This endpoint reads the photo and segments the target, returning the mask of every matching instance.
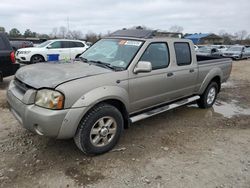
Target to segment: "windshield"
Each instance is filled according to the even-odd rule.
[[[123,69],[127,68],[127,67],[132,60],[135,55],[140,48],[143,42],[141,41],[136,40],[116,39],[101,39],[92,46],[80,56],[88,61],[94,61],[109,64],[114,67],[123,68]]]
[[[52,42],[50,41],[46,41],[42,43],[36,46],[36,47],[41,48],[46,46],[50,43]]]
[[[242,51],[242,47],[238,47],[240,46],[236,47],[231,47],[226,51]]]

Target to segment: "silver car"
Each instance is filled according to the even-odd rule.
[[[250,57],[250,50],[249,50],[250,48],[246,48],[245,46],[238,45],[234,45],[236,46],[233,46],[229,48],[225,51],[224,50],[223,56],[225,57],[229,57],[235,60],[245,59]]]

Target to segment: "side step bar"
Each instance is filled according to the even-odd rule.
[[[162,113],[169,110],[176,108],[197,100],[200,99],[200,96],[195,96],[182,100],[178,101],[174,103],[169,104],[165,106],[162,106],[158,108],[145,112],[141,114],[135,115],[137,116],[132,116],[130,119],[132,123],[142,120],[155,115],[158,114]]]

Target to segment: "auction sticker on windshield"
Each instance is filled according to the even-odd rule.
[[[122,40],[118,43],[121,45],[125,45],[136,46],[140,46],[142,43],[143,42],[131,40]]]

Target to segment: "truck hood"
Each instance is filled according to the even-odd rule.
[[[32,87],[37,89],[42,88],[54,88],[58,86],[59,84],[72,80],[91,76],[108,73],[112,72],[112,70],[110,70],[94,65],[90,65],[86,63],[76,61],[74,62],[70,62],[64,63],[66,62],[50,63],[40,63],[32,65],[25,66],[19,69],[15,75],[17,79],[26,84]]]

